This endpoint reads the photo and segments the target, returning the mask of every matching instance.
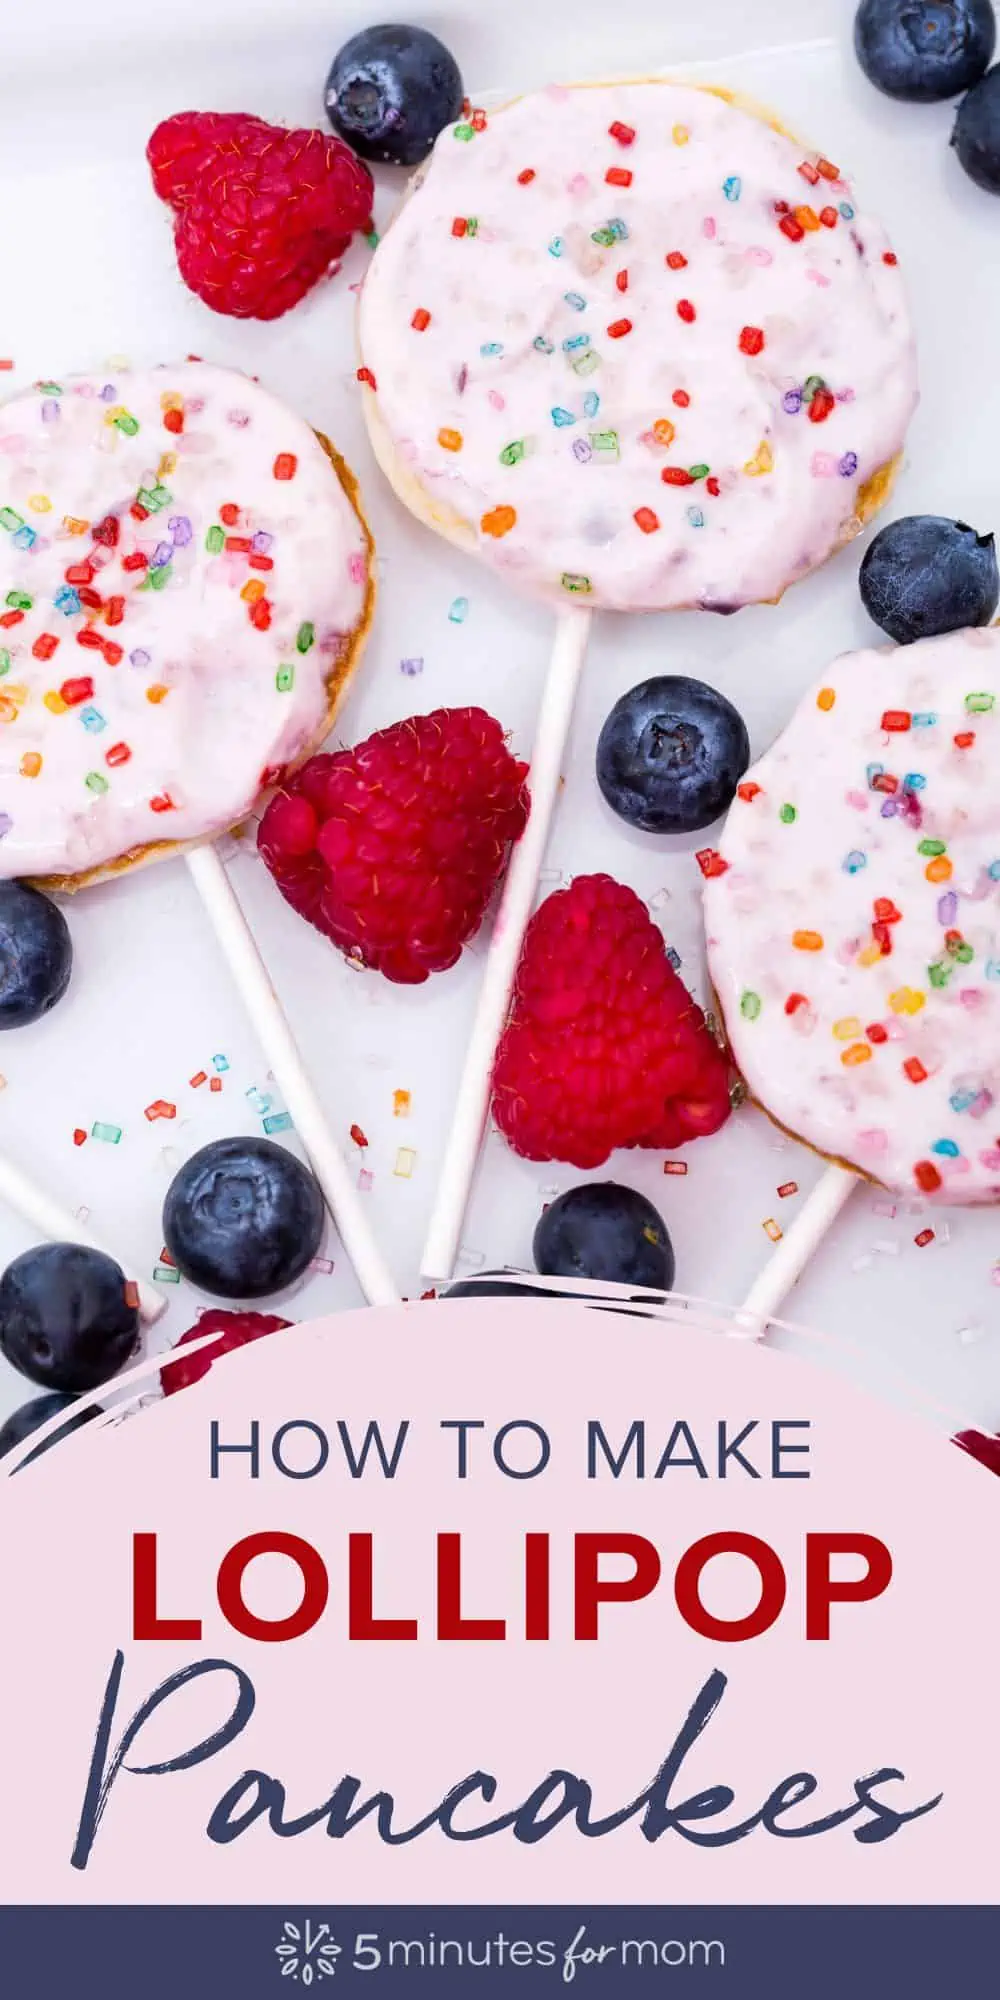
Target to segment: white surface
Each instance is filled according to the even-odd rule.
[[[795,1216],[779,1243],[766,1260],[748,1292],[740,1312],[741,1321],[763,1334],[774,1315],[778,1314],[792,1290],[860,1183],[856,1175],[837,1164],[829,1164],[805,1200],[797,1203]]]
[[[179,285],[168,223],[150,189],[142,148],[156,119],[182,108],[242,109],[293,122],[316,122],[329,59],[367,11],[330,0],[176,0],[167,13],[108,0],[85,9],[53,0],[5,25],[0,160],[4,247],[0,351],[20,364],[0,385],[125,356],[139,363],[190,351],[254,371],[335,439],[359,472],[380,553],[382,591],[372,641],[336,733],[347,742],[409,712],[477,700],[500,716],[522,755],[532,739],[551,642],[551,620],[405,516],[371,463],[356,395],[350,290],[369,254],[359,242],[340,277],[274,326],[218,320]],[[623,73],[714,62],[714,74],[761,96],[853,175],[890,230],[910,283],[920,342],[923,396],[894,508],[958,514],[983,530],[995,526],[1000,420],[993,391],[1000,282],[1000,204],[967,183],[947,145],[952,109],[895,107],[870,89],[853,65],[848,0],[707,1],[696,11],[623,0],[611,11],[592,0],[421,10],[405,1],[391,12],[422,19],[456,49],[471,92],[515,90],[563,76]],[[169,863],[89,893],[68,908],[77,955],[71,991],[47,1021],[0,1039],[0,1146],[147,1273],[159,1257],[161,1200],[175,1166],[207,1138],[262,1127],[245,1091],[275,1091],[183,866]],[[232,875],[305,1056],[354,1168],[372,1173],[371,1210],[394,1275],[411,1294],[487,946],[483,935],[458,969],[412,991],[352,970],[283,903],[248,841],[238,847]],[[779,608],[746,610],[734,618],[604,619],[593,634],[542,886],[601,867],[646,895],[693,983],[701,975],[699,877],[690,851],[706,839],[664,841],[627,830],[602,804],[592,773],[596,737],[609,707],[629,686],[657,671],[692,671],[718,684],[743,710],[758,754],[829,657],[872,636],[856,594],[857,548],[794,590]],[[785,1310],[827,1333],[852,1374],[880,1379],[889,1363],[965,1419],[1000,1425],[1000,1222],[993,1212],[951,1214],[925,1249],[913,1243],[922,1219],[862,1189],[848,1206]],[[660,1154],[622,1154],[605,1171],[639,1186],[660,1205],[675,1242],[680,1288],[736,1304],[768,1256],[764,1219],[786,1220],[803,1196],[778,1197],[777,1186],[794,1180],[805,1194],[822,1171],[818,1161],[745,1110],[717,1137],[686,1149],[687,1177],[664,1179]],[[491,1138],[466,1221],[461,1269],[528,1258],[541,1201],[582,1177],[571,1169],[523,1164]],[[330,1231],[334,1274],[312,1274],[285,1309],[297,1317],[358,1303],[358,1288]],[[184,1285],[161,1326],[174,1339],[205,1301]],[[27,1246],[31,1232],[0,1213],[0,1258]],[[0,1415],[33,1392],[0,1363]],[[229,1060],[218,1094],[187,1082],[219,1053]],[[120,1145],[71,1138],[96,1119],[123,1126]],[[159,1096],[177,1102],[177,1120],[147,1124],[142,1108]],[[393,1119],[393,1090],[411,1090],[410,1117]],[[393,1174],[399,1147],[416,1152],[409,1179]],[[383,176],[378,219],[391,212],[393,175]],[[467,622],[449,622],[450,603],[468,597]],[[424,673],[406,678],[398,662],[418,655]],[[352,1122],[369,1136],[367,1151],[349,1146]]]

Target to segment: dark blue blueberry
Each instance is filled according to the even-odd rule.
[[[966,173],[983,189],[994,194],[1000,194],[1000,65],[991,70],[967,95],[960,106],[951,142]]]
[[[264,1138],[234,1137],[210,1143],[199,1150],[180,1169],[168,1189],[163,1212],[164,1243],[183,1275],[212,1295],[243,1300],[263,1297],[283,1290],[303,1273],[319,1250],[326,1214],[322,1194],[312,1173],[289,1151]]]
[[[700,681],[682,676],[663,676],[638,684],[615,704],[603,726],[597,746],[596,769],[600,791],[615,812],[632,825],[646,831],[669,834],[697,831],[713,823],[730,806],[738,783],[751,760],[747,729],[737,710],[724,696]]]
[[[39,1019],[55,1005],[67,988],[72,968],[72,946],[69,930],[62,912],[43,894],[19,881],[0,882],[0,1029],[22,1027]]]
[[[988,68],[994,49],[996,31],[992,0],[862,0],[855,17],[855,49],[862,68],[873,85],[893,98],[911,102],[933,102],[955,97],[975,84]]]
[[[120,1370],[136,1349],[140,1318],[118,1263],[102,1252],[72,1243],[51,1243],[32,1248],[14,1259],[0,1278],[0,1349],[17,1370],[46,1389],[75,1393],[97,1388]]]
[[[904,517],[889,524],[876,535],[861,564],[859,579],[861,598],[871,619],[900,644],[990,623],[1000,600],[1000,582],[993,534],[981,536],[965,523],[926,515]]]
[[[335,58],[325,86],[325,108],[334,130],[364,159],[411,167],[425,159],[441,131],[459,117],[465,92],[458,66],[447,48],[430,32],[410,25],[380,25],[360,31],[345,44]]]
[[[61,1411],[74,1412],[61,1428],[27,1455],[22,1464],[27,1465],[72,1432],[92,1420],[98,1413],[98,1406],[91,1402],[81,1404],[78,1397],[61,1393],[49,1393],[35,1398],[16,1409],[0,1428],[0,1458],[11,1452],[44,1423]]]
[[[665,1224],[654,1206],[639,1192],[612,1182],[582,1184],[557,1197],[541,1216],[534,1232],[533,1253],[536,1269],[543,1275],[605,1281],[665,1290],[672,1288],[675,1270],[674,1253]]]
[[[490,1296],[520,1297],[527,1296],[550,1298],[563,1296],[540,1287],[535,1287],[526,1282],[517,1282],[518,1274],[512,1271],[496,1272],[483,1272],[478,1277],[456,1280],[440,1293],[439,1298],[470,1298]]]

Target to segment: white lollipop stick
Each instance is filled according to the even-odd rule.
[[[56,1200],[31,1182],[21,1169],[0,1155],[0,1199],[8,1205],[42,1236],[52,1241],[76,1243],[112,1256],[136,1291],[139,1314],[144,1322],[152,1323],[164,1312],[168,1302],[167,1297],[138,1275],[130,1264],[98,1240],[92,1232]]]
[[[186,855],[189,871],[303,1145],[337,1225],[345,1249],[369,1304],[397,1303],[400,1296],[381,1253],[345,1161],[332,1134],[249,926],[218,854],[211,845],[190,849]]]
[[[762,1337],[770,1321],[798,1280],[857,1185],[858,1175],[838,1165],[831,1163],[823,1174],[752,1286],[737,1316],[745,1331],[753,1337]]]
[[[573,607],[560,613],[540,711],[528,779],[531,804],[527,828],[512,853],[487,960],[421,1264],[422,1273],[440,1283],[451,1278],[488,1109],[495,1050],[504,1026],[525,929],[531,915],[561,775],[561,767],[592,619],[589,611]]]

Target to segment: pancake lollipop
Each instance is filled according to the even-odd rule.
[[[792,139],[769,115],[720,91],[666,81],[551,89],[446,129],[377,250],[362,291],[359,326],[365,411],[376,456],[401,499],[426,523],[500,572],[510,585],[549,603],[560,621],[532,759],[532,822],[511,862],[423,1267],[432,1276],[449,1275],[488,1100],[490,1070],[545,844],[591,611],[730,610],[772,600],[856,534],[885,497],[916,400],[915,349],[901,277],[885,232],[859,206],[839,167]]]
[[[752,1098],[782,1127],[832,1163],[746,1300],[746,1311],[762,1321],[775,1311],[859,1177],[935,1205],[996,1203],[1000,1187],[1000,628],[986,628],[844,656],[803,700],[784,733],[741,783],[716,852],[706,857],[705,908],[709,970],[734,1058]]]
[[[372,547],[352,474],[332,447],[256,383],[224,369],[189,364],[40,383],[0,407],[0,877],[27,877],[44,887],[68,892],[183,851],[368,1296],[392,1297],[393,1288],[212,841],[247,815],[265,791],[325,738],[363,648],[372,608]]]

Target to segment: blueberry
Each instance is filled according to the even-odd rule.
[[[890,97],[911,102],[934,102],[954,97],[976,83],[989,66],[995,43],[995,21],[991,0],[862,0],[855,17],[855,49],[863,71],[875,86]]]
[[[965,171],[980,187],[993,194],[1000,194],[1000,65],[991,70],[967,95],[960,106],[951,142]]]
[[[489,1296],[522,1297],[526,1295],[545,1298],[565,1296],[546,1289],[515,1281],[521,1274],[514,1271],[483,1272],[478,1278],[461,1279],[453,1282],[440,1294],[440,1298],[457,1298]]]
[[[0,1348],[15,1368],[45,1389],[76,1393],[100,1386],[124,1366],[136,1348],[139,1329],[138,1309],[130,1301],[125,1276],[115,1261],[101,1251],[70,1243],[50,1243],[28,1250],[13,1260],[0,1279]]]
[[[80,1404],[78,1397],[62,1393],[49,1393],[35,1398],[16,1409],[0,1428],[0,1459],[12,1451],[44,1423],[61,1411],[74,1411],[63,1426],[26,1456],[22,1463],[27,1465],[72,1432],[92,1420],[98,1413],[98,1406],[91,1402]]]
[[[325,106],[332,128],[364,159],[411,167],[425,159],[441,131],[460,116],[464,93],[461,75],[451,52],[430,32],[409,25],[382,25],[360,31],[341,48],[331,67],[325,87]]]
[[[668,1290],[674,1281],[675,1259],[667,1228],[654,1206],[638,1192],[612,1182],[582,1184],[557,1197],[540,1217],[533,1238],[533,1255],[537,1270],[544,1275],[598,1280]]]
[[[62,912],[44,895],[23,883],[13,880],[0,882],[0,1029],[22,1027],[39,1019],[55,1005],[67,988],[72,968],[72,946],[69,930]]]
[[[965,523],[931,515],[902,517],[877,533],[862,561],[859,578],[861,598],[870,617],[892,638],[904,645],[922,638],[990,624],[1000,599],[1000,578],[992,534],[981,536]]]
[[[610,807],[629,824],[652,833],[697,832],[719,818],[728,808],[750,760],[749,735],[740,714],[724,696],[702,682],[683,676],[662,676],[635,686],[614,705],[602,728],[597,746],[596,769],[599,788]]]
[[[209,1143],[193,1155],[177,1173],[167,1192],[163,1213],[163,1239],[182,1275],[213,1295],[242,1300],[267,1296],[286,1288],[304,1272],[318,1251],[325,1224],[324,1200],[314,1176],[293,1154],[265,1138],[235,1137]]]

